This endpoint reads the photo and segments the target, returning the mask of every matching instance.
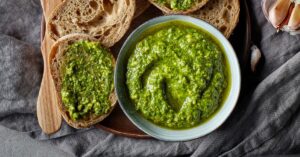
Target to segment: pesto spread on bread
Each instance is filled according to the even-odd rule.
[[[111,103],[109,97],[113,90],[113,56],[104,48],[97,42],[83,41],[78,41],[68,46],[63,55],[62,63],[59,69],[61,76],[61,93],[62,101],[68,112],[72,120],[78,120],[89,116],[92,114],[98,116],[108,113],[111,108]]]
[[[157,0],[155,1],[163,5],[169,6],[170,9],[175,10],[187,10],[193,7],[195,3],[198,0]]]

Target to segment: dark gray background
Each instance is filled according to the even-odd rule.
[[[148,140],[141,140],[122,137],[97,129],[75,130],[63,124],[61,131],[49,137],[40,131],[35,113],[37,97],[42,75],[43,63],[40,51],[40,24],[42,13],[39,0],[0,0],[0,131],[0,156],[23,156],[27,157],[42,156],[96,156],[100,155],[111,156],[173,156],[177,155],[208,156],[244,156],[300,154],[300,77],[300,36],[291,36],[286,33],[277,33],[265,19],[261,11],[260,0],[247,0],[250,6],[253,23],[253,40],[263,51],[265,58],[265,62],[255,80],[245,80],[253,83],[244,90],[238,104],[231,116],[221,127],[212,133],[202,138],[187,142],[163,142],[152,139]]]

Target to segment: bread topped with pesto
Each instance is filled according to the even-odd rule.
[[[100,41],[104,46],[109,47],[113,46],[117,42],[122,38],[128,29],[133,18],[135,13],[135,6],[136,0],[65,0],[57,6],[51,14],[48,20],[47,26],[49,35],[53,40],[57,40],[62,37],[69,34],[76,33],[81,33],[90,35]]]
[[[205,5],[209,0],[149,0],[150,2],[165,13],[168,14],[187,14],[195,11],[199,9]]]
[[[75,128],[85,128],[100,122],[110,114],[114,108],[117,100],[114,89],[113,74],[114,74],[115,60],[113,56],[108,49],[101,45],[98,40],[88,35],[82,34],[71,34],[58,39],[54,44],[51,50],[49,58],[50,70],[55,86],[58,98],[58,107],[65,121],[71,126]]]
[[[240,8],[240,4],[239,0],[210,0],[207,4],[200,9],[195,12],[188,14],[189,15],[203,20],[213,25],[217,28],[228,38],[229,38],[237,24],[239,20]]]

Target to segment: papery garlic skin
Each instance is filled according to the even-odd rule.
[[[273,5],[269,11],[269,19],[272,24],[275,28],[278,28],[279,26],[285,19],[288,15],[289,10],[290,6],[292,3],[292,1],[288,0],[277,0],[275,4]]]
[[[290,0],[296,4],[300,4],[300,0]]]
[[[290,35],[299,35],[300,34],[300,30],[292,30],[286,25],[281,28],[279,29],[282,31],[288,32]]]

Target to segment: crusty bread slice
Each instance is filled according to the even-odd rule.
[[[134,17],[135,18],[142,14],[145,10],[149,8],[150,4],[148,0],[136,0],[136,7]]]
[[[65,0],[54,9],[48,20],[48,24],[47,25],[49,34],[52,39],[56,40],[68,34],[77,33],[82,33],[90,35],[99,40],[104,46],[109,47],[113,46],[117,42],[121,39],[126,32],[129,27],[134,15],[135,9],[135,0]]]
[[[59,70],[60,65],[60,61],[62,58],[64,53],[68,46],[72,44],[77,41],[85,40],[90,41],[97,41],[98,43],[98,40],[88,35],[82,34],[71,34],[63,37],[57,40],[52,47],[49,58],[50,70],[55,86],[55,88],[57,93],[58,101],[58,105],[57,103],[60,112],[66,122],[71,126],[75,128],[85,128],[95,124],[101,121],[107,117],[112,111],[114,108],[117,101],[117,99],[114,89],[109,98],[111,103],[111,107],[108,113],[104,115],[98,116],[91,114],[86,118],[75,121],[71,119],[67,111],[67,110],[63,104],[61,94],[61,80]],[[113,59],[113,63],[115,67],[115,59]]]
[[[194,13],[188,14],[194,17],[199,18],[213,25],[217,28],[218,28],[228,39],[236,26],[239,20],[240,7],[240,3],[239,0],[210,0],[206,5]]]
[[[191,13],[199,9],[205,5],[210,0],[195,0],[194,6],[187,10],[172,10],[169,6],[163,5],[156,1],[159,1],[157,0],[149,0],[152,4],[161,10],[166,14],[186,14]]]

